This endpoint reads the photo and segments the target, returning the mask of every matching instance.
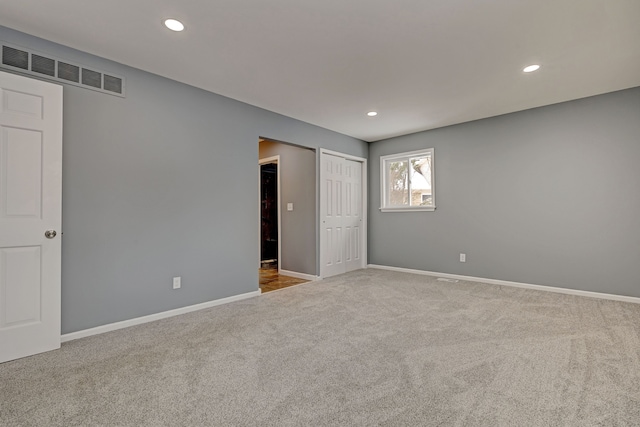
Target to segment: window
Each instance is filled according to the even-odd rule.
[[[422,150],[385,156],[381,156],[381,211],[435,211],[434,162],[434,149]]]

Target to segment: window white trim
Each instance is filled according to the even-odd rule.
[[[406,212],[429,211],[435,211],[436,207],[435,188],[435,163],[434,148],[413,151],[382,156],[380,156],[380,206],[379,210],[382,212]],[[431,157],[431,188],[432,206],[386,206],[387,186],[387,172],[386,162],[392,160],[405,160],[408,162],[411,157],[423,156],[428,155]],[[410,174],[408,180],[408,185],[409,197],[411,197],[411,193]]]
[[[391,207],[381,207],[378,209],[382,212],[407,212],[430,211],[434,211],[436,210],[435,206],[431,207],[417,206],[413,207],[399,207],[395,208]]]

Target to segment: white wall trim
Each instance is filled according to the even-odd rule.
[[[259,290],[242,294],[193,305],[136,318],[117,322],[92,328],[61,335],[61,342],[66,342],[82,338],[100,334],[117,330],[158,320],[163,319],[225,304],[250,298],[261,295],[261,291]]]
[[[369,264],[368,268],[378,269],[439,277],[491,284],[529,289],[557,293],[595,298],[640,304],[640,298],[628,296],[603,293],[590,291],[578,290],[542,285],[531,284],[494,279],[482,278],[461,275],[420,270],[379,265]]]
[[[319,280],[319,277],[314,275],[303,273],[296,272],[283,269],[279,271],[279,274],[296,278],[313,281]]]
[[[270,157],[259,159],[259,165],[273,163],[278,163],[280,159],[280,155],[276,155]]]

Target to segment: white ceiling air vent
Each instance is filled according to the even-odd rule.
[[[113,73],[108,73],[74,63],[49,55],[27,49],[0,41],[2,48],[2,57],[0,63],[0,68],[72,85],[81,87],[113,95],[124,97],[124,78]]]

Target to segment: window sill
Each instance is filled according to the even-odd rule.
[[[378,209],[382,212],[410,212],[431,211],[435,211],[436,207],[434,206],[430,206],[432,207],[410,207],[388,208],[382,207]]]

